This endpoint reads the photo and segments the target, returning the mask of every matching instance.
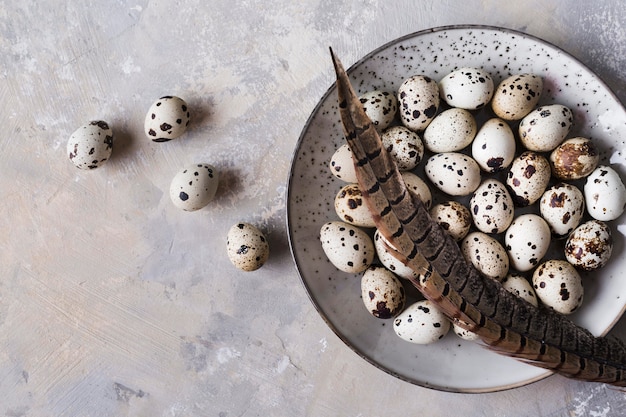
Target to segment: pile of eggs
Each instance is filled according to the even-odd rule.
[[[205,163],[195,163],[185,167],[175,174],[170,185],[169,194],[173,205],[182,210],[192,212],[202,209],[214,199],[218,188],[219,178],[218,171],[213,165]],[[106,121],[96,120],[83,125],[70,135],[66,148],[69,159],[79,169],[92,170],[101,166],[111,158],[113,146],[113,132]],[[190,121],[190,111],[187,104],[182,98],[169,95],[157,99],[148,109],[144,122],[144,134],[154,142],[168,142],[181,136],[186,132]],[[253,271],[263,266],[269,256],[269,245],[263,233],[251,223],[241,222],[232,226],[227,233],[226,241],[228,258],[234,266],[243,271]]]
[[[569,137],[574,123],[572,110],[561,104],[539,105],[543,84],[542,78],[533,74],[512,75],[495,85],[490,74],[479,68],[461,68],[448,74],[438,82],[428,76],[416,75],[405,80],[395,94],[377,90],[359,96],[366,112],[379,131],[383,145],[396,162],[409,191],[422,201],[434,219],[458,242],[463,256],[484,276],[501,282],[503,287],[536,306],[541,304],[562,314],[571,314],[582,306],[584,291],[581,272],[599,269],[607,263],[612,253],[613,243],[609,222],[621,216],[626,202],[626,188],[617,172],[609,166],[600,165],[599,149],[592,139],[581,137]],[[329,221],[320,228],[320,241],[325,254],[336,268],[347,273],[361,273],[361,297],[366,308],[374,317],[394,320],[394,332],[404,340],[415,343],[432,343],[444,337],[451,328],[463,339],[474,340],[476,336],[451,322],[428,300],[420,300],[409,304],[403,282],[418,275],[397,260],[388,250],[389,244],[378,232],[358,186],[350,148],[345,144],[336,150],[329,163],[332,174],[345,183],[336,195],[334,205],[338,220]]]

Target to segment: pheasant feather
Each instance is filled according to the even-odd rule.
[[[330,50],[336,73],[339,109],[346,139],[353,154],[359,185],[379,231],[386,240],[396,257],[420,275],[412,282],[426,298],[432,301],[454,322],[478,335],[486,346],[492,350],[572,378],[606,383],[626,387],[626,346],[614,337],[596,337],[564,316],[544,308],[538,308],[505,290],[499,282],[482,276],[462,255],[457,243],[431,218],[423,204],[409,193],[395,164],[382,145],[379,135],[363,108],[341,63]]]

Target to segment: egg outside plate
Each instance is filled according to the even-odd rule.
[[[327,221],[337,219],[333,206],[334,196],[343,184],[330,173],[328,163],[335,150],[345,142],[337,107],[337,95],[334,83],[319,102],[303,129],[293,156],[288,187],[287,222],[291,251],[303,284],[320,315],[341,340],[365,360],[394,376],[414,384],[445,391],[473,393],[498,391],[522,386],[551,375],[544,370],[489,351],[475,343],[462,340],[451,332],[442,341],[429,345],[415,345],[402,340],[393,333],[393,320],[378,320],[367,312],[360,297],[360,276],[339,272],[325,257],[319,239],[320,228]],[[479,67],[490,73],[496,84],[512,74],[533,73],[543,77],[544,87],[540,104],[558,103],[573,109],[574,126],[568,137],[583,136],[594,140],[601,151],[601,164],[610,164],[624,177],[626,160],[620,151],[626,134],[626,111],[614,94],[591,70],[567,53],[540,39],[515,31],[493,27],[465,25],[430,29],[405,36],[380,47],[354,64],[348,71],[358,95],[376,89],[394,92],[408,76],[423,74],[439,80],[451,71],[463,67]],[[611,223],[614,239],[613,257],[604,269],[591,273],[583,273],[585,296],[583,307],[570,318],[596,335],[606,334],[625,310],[626,280],[620,275],[626,264],[624,249],[624,215]],[[420,297],[418,293],[409,290],[409,303]],[[328,57],[328,71],[332,74],[332,63]],[[486,109],[476,115],[485,119]],[[443,197],[436,194],[434,204]]]

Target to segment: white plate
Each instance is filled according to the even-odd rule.
[[[364,308],[360,296],[360,277],[339,272],[327,261],[319,241],[319,231],[323,223],[337,219],[333,206],[334,196],[343,184],[331,175],[328,164],[333,153],[344,141],[336,104],[337,98],[334,84],[320,101],[303,130],[293,157],[288,190],[287,222],[292,253],[303,283],[319,313],[338,336],[358,354],[379,368],[397,377],[422,386],[454,392],[489,392],[521,386],[550,375],[544,370],[491,352],[473,343],[463,341],[451,332],[440,342],[426,346],[410,344],[397,337],[392,328],[392,321],[373,318]],[[400,38],[370,53],[348,70],[358,95],[376,89],[395,91],[405,78],[417,74],[425,74],[437,80],[459,67],[480,67],[489,72],[496,83],[511,74],[534,73],[544,77],[544,89],[541,103],[561,103],[574,111],[575,125],[569,136],[580,135],[596,140],[602,152],[602,163],[610,163],[624,176],[624,159],[621,153],[626,137],[626,112],[621,104],[603,82],[587,68],[571,56],[550,44],[531,36],[505,29],[480,26],[452,26],[423,31]],[[572,320],[597,335],[606,333],[622,315],[626,299],[626,279],[620,270],[626,266],[624,258],[624,217],[612,223],[615,242],[613,260],[601,271],[584,276],[585,294],[584,305]],[[347,54],[334,50],[340,58]],[[330,55],[327,70],[332,71]]]

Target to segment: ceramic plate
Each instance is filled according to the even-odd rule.
[[[392,329],[393,321],[376,319],[367,312],[360,297],[360,277],[337,271],[326,259],[319,240],[319,230],[326,221],[338,219],[333,208],[334,197],[343,184],[331,175],[328,164],[334,152],[344,141],[337,105],[336,89],[333,84],[314,110],[303,130],[293,157],[289,181],[287,219],[292,254],[303,283],[319,313],[338,336],[359,355],[372,364],[401,379],[426,387],[455,392],[489,392],[521,386],[548,376],[549,372],[488,351],[475,343],[463,341],[452,332],[433,345],[415,345],[399,339]],[[626,138],[626,114],[624,108],[603,82],[576,59],[545,41],[514,31],[484,26],[454,26],[423,31],[400,38],[370,53],[351,67],[348,72],[358,95],[376,89],[395,92],[404,79],[416,74],[425,74],[437,80],[459,67],[480,67],[489,72],[496,83],[510,75],[524,73],[540,74],[545,81],[541,104],[560,103],[574,110],[575,125],[569,136],[584,136],[595,140],[602,152],[602,163],[612,165],[624,177],[624,159],[621,152]],[[624,217],[612,222],[615,244],[612,259],[605,268],[592,274],[584,274],[585,296],[583,307],[571,318],[596,335],[605,334],[622,315],[626,299],[626,280],[620,270],[624,268]],[[332,63],[328,56],[328,71],[332,74]],[[340,50],[335,50],[339,57],[347,55]]]

